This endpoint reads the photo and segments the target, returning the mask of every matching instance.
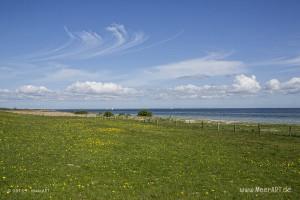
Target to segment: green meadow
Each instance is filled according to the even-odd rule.
[[[236,132],[232,132],[232,125],[222,125],[219,131],[208,126],[203,128],[199,125],[177,124],[164,122],[154,123],[145,123],[141,121],[120,119],[110,120],[97,117],[59,117],[23,115],[4,112],[0,112],[0,199],[164,199],[300,199],[300,137],[296,135],[291,136],[276,134],[276,131],[265,132],[262,126],[260,135],[252,128],[242,129],[238,126]],[[258,187],[263,188],[282,187],[280,192],[241,192],[243,188],[249,189]],[[273,125],[279,130],[287,130],[286,125]]]

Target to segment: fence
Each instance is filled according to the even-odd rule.
[[[195,129],[201,131],[211,131],[216,132],[221,134],[224,133],[252,133],[258,135],[268,134],[277,135],[296,137],[300,137],[300,125],[292,124],[273,124],[257,123],[259,124],[251,123],[229,123],[214,121],[184,120],[180,119],[151,117],[152,118],[132,117],[123,116],[105,117],[102,116],[98,118],[105,120],[122,120],[133,121],[137,123],[146,124],[152,125],[157,127],[176,128],[184,128]]]

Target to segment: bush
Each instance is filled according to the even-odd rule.
[[[105,111],[107,112],[104,112],[103,116],[106,117],[111,117],[115,115],[111,112],[109,111]]]
[[[75,111],[74,114],[88,114],[88,112],[83,110],[79,110],[81,111]]]
[[[140,110],[138,113],[138,116],[147,117],[151,117],[152,116],[152,112],[145,109],[142,109],[144,110]]]

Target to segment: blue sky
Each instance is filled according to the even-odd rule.
[[[106,108],[201,107],[300,107],[300,26],[298,20],[300,16],[300,1],[273,1],[184,1],[180,2],[168,1],[17,1],[0,1],[0,107],[35,108]]]

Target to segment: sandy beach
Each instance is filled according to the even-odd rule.
[[[86,114],[76,114],[69,112],[56,111],[44,110],[8,110],[5,112],[9,112],[19,114],[37,115],[42,116],[66,116],[83,117],[94,117],[97,115],[92,113]]]

